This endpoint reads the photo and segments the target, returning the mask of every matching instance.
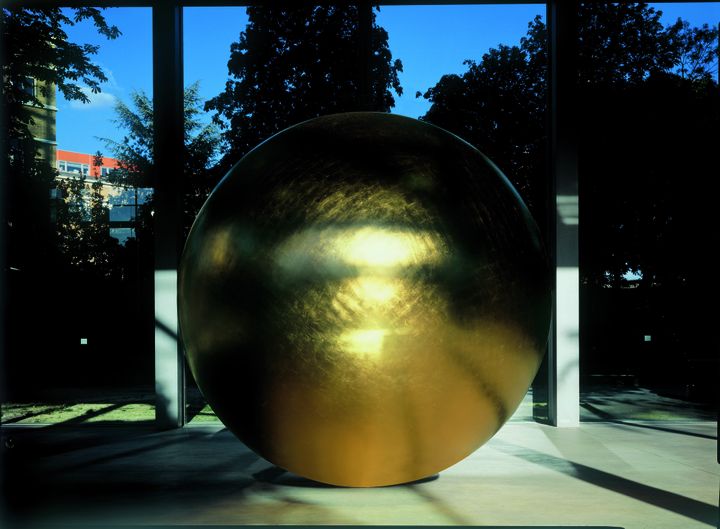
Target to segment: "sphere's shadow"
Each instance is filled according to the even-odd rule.
[[[255,480],[259,482],[279,486],[313,488],[328,488],[332,489],[355,488],[324,483],[316,481],[300,476],[276,466],[271,466],[252,475]],[[434,481],[439,478],[439,473],[409,482],[370,488],[379,488],[407,486],[417,485]]]

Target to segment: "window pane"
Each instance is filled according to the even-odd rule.
[[[66,171],[70,173],[81,173],[82,171],[82,165],[77,163],[73,163],[67,162],[65,165]]]
[[[117,239],[120,245],[125,245],[129,239],[135,237],[135,232],[134,228],[114,228],[110,227],[110,237]]]
[[[700,249],[707,246],[705,231],[714,221],[709,214],[714,208],[706,192],[717,171],[716,146],[719,141],[720,120],[717,78],[717,24],[720,19],[720,3],[655,5],[589,3],[581,5],[579,127],[580,161],[581,379],[582,418],[586,420],[624,419],[677,420],[715,417],[712,409],[717,389],[718,358],[711,335],[707,310],[696,304],[706,291],[708,279]],[[690,19],[687,25],[676,21],[687,14]]]
[[[126,127],[113,121],[118,117],[116,103],[121,101],[131,106],[135,91],[149,91],[152,86],[151,9],[120,8],[100,10],[110,29],[115,25],[123,34],[111,39],[99,33],[91,18],[74,23],[76,8],[19,9],[2,7],[4,19],[15,23],[2,26],[13,35],[2,35],[4,44],[18,47],[7,51],[3,75],[33,80],[19,84],[20,90],[3,95],[18,104],[9,107],[10,144],[9,199],[10,208],[8,302],[7,346],[5,364],[7,386],[2,405],[3,423],[63,423],[76,424],[125,421],[153,421],[154,413],[152,270],[151,189],[144,188],[148,175],[136,175],[132,182],[111,179],[126,136],[133,137]],[[56,21],[68,38],[62,45],[43,37]],[[86,68],[85,59],[98,66],[102,73]],[[48,64],[36,64],[37,57],[47,57]],[[98,45],[97,54],[83,54]],[[32,100],[28,87],[35,86]],[[64,72],[75,72],[60,79]]]
[[[110,209],[110,222],[129,222],[135,220],[136,210],[135,206],[132,205],[128,206],[115,206]]]
[[[195,93],[192,111],[196,113],[196,117],[201,125],[193,131],[193,137],[203,130],[217,137],[220,131],[211,125],[211,114],[202,111],[205,102],[223,91],[227,77],[227,64],[229,57],[230,45],[246,27],[248,19],[245,8],[238,7],[226,8],[200,8],[191,7],[183,9],[184,35],[184,61],[186,93],[190,87]],[[194,218],[210,192],[222,176],[227,167],[220,167],[219,160],[225,149],[216,148],[210,157],[196,157],[200,160],[199,166],[190,170],[190,174],[185,175],[185,191],[184,202],[185,216],[183,229],[186,236]],[[205,401],[194,380],[192,373],[187,368],[186,375],[186,418],[190,423],[218,421],[215,414]],[[207,31],[207,27],[213,27],[212,33]]]
[[[545,104],[546,92],[544,51],[547,45],[544,25],[545,5],[383,6],[378,15],[378,23],[388,31],[390,46],[393,56],[403,60],[403,71],[400,75],[403,91],[391,112],[422,119],[446,129],[472,144],[489,157],[509,178],[526,203],[543,233],[548,231],[548,188],[546,180],[546,160]],[[547,420],[547,363],[543,362],[530,391],[513,416],[513,420]]]
[[[401,114],[439,124],[475,145],[498,163],[517,187],[545,231],[548,199],[545,178],[545,59],[538,55],[531,61],[522,41],[527,35],[541,51],[546,47],[543,20],[544,4],[515,6],[385,6],[375,13],[374,43],[382,42],[386,30],[388,46],[387,64],[383,48],[373,54],[369,101],[373,109]],[[197,157],[194,145],[186,144],[186,159],[203,161],[186,175],[185,230],[215,184],[244,153],[276,132],[304,120],[329,113],[360,110],[362,80],[356,67],[358,45],[345,47],[329,38],[316,38],[312,30],[290,31],[293,23],[311,25],[322,19],[328,9],[306,7],[280,17],[282,27],[269,33],[283,36],[277,47],[287,51],[286,59],[276,57],[269,51],[260,72],[238,69],[228,72],[231,44],[245,31],[249,20],[258,27],[268,23],[277,23],[260,8],[191,8],[184,9],[185,82],[197,99],[191,114],[205,126],[213,115],[230,126],[213,132],[222,134],[221,149],[210,158]],[[439,96],[433,100],[432,90],[447,74],[468,78],[470,88],[456,95],[463,101],[456,109],[443,106]],[[500,63],[493,75],[506,75],[505,89],[492,78],[477,79],[466,59],[485,66],[484,57],[494,47]],[[189,376],[189,417],[211,414]],[[532,400],[526,399],[516,417],[524,419],[533,417]],[[498,104],[484,112],[485,97],[492,91]],[[510,77],[519,70],[525,75],[523,82],[512,85]],[[540,390],[536,409],[545,414],[547,409]],[[359,30],[354,22],[342,27],[350,34]],[[516,46],[517,52],[507,53],[501,45]],[[502,109],[499,102],[506,99],[513,104]],[[404,68],[396,70],[395,59],[401,59]],[[230,60],[235,66],[253,61]],[[333,28],[319,34],[337,35]],[[528,36],[528,24],[536,31]],[[391,77],[398,74],[397,84]]]

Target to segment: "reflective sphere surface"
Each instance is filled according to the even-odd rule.
[[[515,410],[529,387],[544,353],[550,318],[550,273],[535,224],[511,184],[478,150],[442,129],[408,118],[381,113],[354,113],[320,117],[285,130],[246,155],[214,190],[194,224],[182,258],[179,289],[181,333],[190,367],[199,387],[221,421],[249,447],[278,466],[316,481],[349,486],[389,485],[424,478],[460,461],[492,436]]]

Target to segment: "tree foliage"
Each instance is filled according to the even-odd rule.
[[[714,167],[710,154],[720,141],[719,91],[710,74],[717,63],[717,30],[707,27],[693,28],[681,20],[665,28],[660,21],[661,12],[643,3],[612,4],[580,3],[577,50],[578,130],[581,188],[581,270],[584,283],[621,286],[628,272],[641,274],[645,285],[682,285],[694,271],[686,256],[697,255],[696,245],[688,235],[703,223],[684,174],[708,181]],[[479,62],[467,61],[468,70],[462,75],[446,75],[423,95],[433,104],[423,119],[453,131],[481,149],[507,173],[542,224],[546,183],[546,91],[547,29],[539,17],[530,23],[527,34],[517,46],[501,46],[486,53]]]
[[[124,272],[117,259],[122,252],[117,240],[110,236],[109,211],[106,198],[103,193],[103,183],[98,179],[87,180],[85,176],[81,174],[74,177],[58,181],[57,188],[62,195],[62,200],[56,204],[57,248],[66,259],[66,264],[73,268],[75,273],[90,274],[102,278],[121,277]]]
[[[199,209],[218,179],[217,174],[214,170],[220,142],[219,132],[216,125],[202,122],[202,113],[199,91],[199,82],[195,82],[184,90],[184,117],[185,150],[183,154],[184,172],[182,180],[184,184],[183,203],[183,229],[187,232]],[[153,174],[163,168],[156,168],[153,157],[154,147],[153,104],[149,96],[141,91],[132,93],[130,105],[118,100],[115,109],[116,115],[115,122],[119,129],[126,131],[123,139],[119,141],[104,139],[108,148],[118,160],[119,168],[112,172],[111,181],[117,184],[138,187],[151,187]]]
[[[544,179],[545,133],[544,111],[545,107],[544,74],[541,61],[532,61],[525,42],[520,46],[501,46],[486,53],[480,62],[467,60],[468,71],[462,75],[446,75],[423,95],[433,103],[423,119],[451,131],[478,147],[506,172],[521,193],[532,207],[541,202],[543,189],[532,185]]]
[[[215,122],[226,128],[223,137],[228,146],[225,167],[238,159],[256,145],[287,126],[321,115],[346,111],[360,110],[361,93],[362,49],[358,36],[358,10],[356,6],[306,5],[295,7],[248,7],[249,24],[232,46],[228,66],[229,77],[224,91],[206,103],[205,110],[214,111]],[[374,12],[372,18],[372,47],[370,61],[369,103],[372,110],[387,111],[395,104],[392,92],[402,94],[398,75],[402,70],[401,61],[392,59],[387,32],[376,24]]]
[[[153,153],[154,146],[153,127],[153,104],[151,99],[144,91],[133,91],[130,96],[130,104],[117,99],[114,108],[116,117],[113,121],[117,128],[124,131],[123,139],[119,141],[103,138],[106,147],[118,161],[118,168],[110,175],[110,181],[114,183],[136,187],[149,187],[154,170]]]
[[[120,34],[119,29],[107,23],[100,9],[85,7],[66,9],[54,7],[22,8],[3,7],[0,11],[0,33],[3,43],[3,50],[1,67],[3,96],[0,109],[7,156],[3,161],[7,182],[9,261],[11,267],[21,270],[47,266],[58,257],[54,229],[50,217],[59,213],[52,209],[50,194],[57,172],[46,160],[39,157],[38,146],[31,133],[33,109],[42,106],[41,96],[46,98],[57,89],[68,100],[89,101],[87,91],[98,93],[106,77],[102,70],[91,58],[98,50],[98,46],[70,42],[64,28],[85,22],[92,23],[99,33],[109,39],[116,39]]]
[[[580,3],[578,27],[578,71],[580,85],[599,86],[634,84],[644,81],[649,75],[669,70],[674,64],[675,54],[670,37],[662,25],[660,12],[644,3],[627,3],[615,4],[595,2]]]
[[[682,287],[692,280],[702,281],[699,269],[704,261],[702,250],[708,243],[704,228],[712,223],[709,213],[714,208],[709,201],[714,184],[715,162],[712,155],[720,141],[720,100],[716,82],[692,81],[671,73],[652,75],[645,82],[615,90],[590,90],[583,106],[580,130],[581,269],[585,283],[618,287],[625,285],[628,271],[642,276],[641,285],[646,286]]]
[[[27,78],[34,78],[42,95],[47,96],[50,90],[59,90],[67,100],[76,100],[86,103],[90,100],[85,89],[93,93],[101,92],[101,84],[108,80],[102,69],[90,59],[100,48],[96,45],[71,43],[64,29],[87,20],[91,21],[99,33],[109,39],[114,39],[122,34],[117,27],[108,25],[100,9],[87,7],[64,9],[55,7],[23,9],[3,7],[0,13],[0,31],[2,35],[4,50],[2,67],[3,99],[3,113],[7,121],[6,129],[11,138],[28,138],[28,126],[32,119],[27,105],[42,105],[36,94],[26,89]]]
[[[711,77],[711,72],[718,70],[718,49],[717,42],[718,34],[717,29],[711,28],[707,23],[700,27],[691,27],[689,22],[678,19],[675,24],[668,28],[668,33],[674,53],[674,60],[675,72],[683,78],[695,81],[709,81]]]

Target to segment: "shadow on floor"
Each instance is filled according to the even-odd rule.
[[[661,422],[657,424],[652,424],[633,422],[626,420],[621,420],[606,412],[597,408],[586,402],[581,404],[581,407],[588,411],[604,422],[608,422],[625,426],[647,429],[697,437],[715,440],[719,437],[681,429],[676,426],[672,428],[665,425]],[[672,425],[674,423],[668,423]]]
[[[596,486],[619,493],[637,500],[681,515],[712,526],[718,522],[718,507],[713,505],[641,483],[578,463],[503,441],[495,440],[494,445],[497,449],[515,457],[576,478]]]

